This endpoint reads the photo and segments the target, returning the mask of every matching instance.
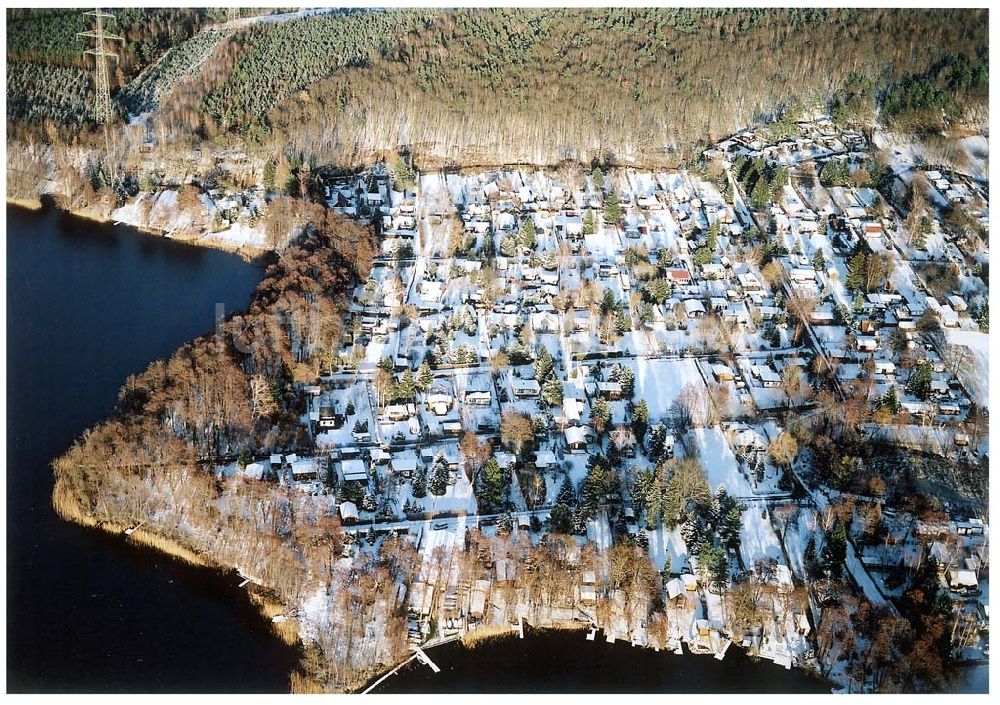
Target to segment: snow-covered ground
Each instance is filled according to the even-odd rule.
[[[691,385],[703,396],[705,392],[705,384],[694,359],[671,360],[667,359],[643,359],[634,360],[636,398],[645,399],[649,410],[649,418],[654,421],[667,418],[672,404],[680,395],[685,386]]]
[[[976,404],[985,407],[989,407],[989,333],[967,330],[947,329],[948,343],[967,347],[972,354],[972,363],[958,373],[974,397]]]
[[[805,553],[811,538],[815,541],[814,546],[818,546],[821,541],[821,534],[818,530],[818,518],[815,511],[810,508],[801,508],[794,521],[790,521],[784,531],[784,546],[790,563],[790,567],[795,575],[802,577],[805,573]]]
[[[211,223],[217,207],[208,195],[201,194],[201,209],[181,209],[178,204],[178,191],[166,189],[158,193],[142,192],[111,213],[112,220],[139,228],[150,228],[162,231],[168,235],[191,230],[201,233],[200,239],[210,244],[214,243],[231,247],[247,247],[261,249],[266,248],[266,236],[262,226],[251,227],[243,223],[237,222],[218,232],[213,232],[204,225]]]
[[[780,542],[769,520],[770,512],[761,504],[751,504],[742,514],[742,521],[740,551],[745,566],[750,569],[758,559],[771,558],[784,565],[785,561]]]
[[[649,540],[649,555],[654,566],[659,572],[664,569],[667,557],[669,556],[671,573],[679,573],[688,559],[687,547],[681,536],[679,527],[669,529],[661,525],[654,529],[646,529]]]
[[[690,432],[698,448],[698,457],[706,472],[708,482],[713,492],[717,490],[720,485],[724,485],[728,493],[734,496],[748,496],[753,493],[748,481],[739,468],[739,464],[732,449],[721,428],[717,427],[695,429]]]
[[[612,538],[611,529],[606,512],[600,512],[596,517],[587,523],[587,537],[588,541],[593,542],[599,549],[606,550],[610,548],[612,544]]]
[[[266,236],[262,229],[258,228],[252,228],[242,224],[237,223],[229,228],[218,232],[205,233],[204,240],[216,241],[233,245],[239,247],[245,247],[262,248],[266,247]]]
[[[945,143],[940,149],[929,149],[927,145],[909,135],[903,135],[877,130],[873,136],[873,143],[886,154],[890,166],[907,184],[912,174],[910,170],[916,165],[944,161],[953,163],[957,170],[979,180],[987,180],[989,163],[989,139],[982,135],[974,135]]]

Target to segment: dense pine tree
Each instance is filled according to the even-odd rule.
[[[427,491],[427,487],[426,470],[421,466],[416,469],[412,482],[412,493],[415,498],[422,498],[426,497]]]
[[[820,561],[824,572],[832,577],[837,578],[841,576],[844,563],[846,559],[847,543],[847,534],[845,525],[838,518],[825,536]]]
[[[447,490],[449,482],[449,468],[448,463],[443,454],[439,454],[436,459],[432,468],[432,472],[429,487],[430,493],[436,496],[441,496],[445,494]]]

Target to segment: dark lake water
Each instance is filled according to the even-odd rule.
[[[587,641],[584,631],[529,630],[524,639],[506,637],[469,649],[455,641],[427,651],[428,655],[442,670],[436,674],[426,665],[413,661],[382,683],[374,693],[471,693],[484,690],[499,693],[830,693],[830,686],[798,669],[787,670],[765,660],[755,662],[736,646],[731,647],[722,662],[708,656],[686,654],[682,656],[633,646],[623,642],[607,643],[600,631],[594,641]]]
[[[82,431],[112,411],[118,389],[128,374],[144,370],[150,361],[168,355],[183,342],[213,329],[216,301],[230,311],[245,308],[262,271],[234,256],[139,234],[126,228],[95,224],[48,209],[36,213],[7,207],[7,688],[14,692],[186,692],[288,692],[288,674],[296,660],[296,652],[276,639],[231,575],[194,568],[109,535],[59,520],[50,505],[52,474],[49,465]]]

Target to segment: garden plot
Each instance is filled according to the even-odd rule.
[[[839,211],[843,213],[847,213],[849,209],[861,207],[864,207],[853,188],[842,186],[830,186],[828,190],[829,194]]]
[[[821,534],[819,527],[817,513],[811,508],[806,507],[800,509],[793,521],[789,521],[784,531],[783,542],[793,574],[801,578],[805,576],[805,552],[810,540],[814,540],[817,547],[821,544]]]
[[[631,366],[635,374],[635,400],[644,399],[649,410],[649,417],[652,422],[669,417],[671,406],[687,385],[691,385],[703,398],[706,393],[705,383],[694,359],[671,360],[667,359],[639,359],[622,363]]]
[[[678,239],[680,235],[678,226],[669,210],[665,209],[658,211],[651,212],[648,217],[650,231],[643,236],[643,242],[651,251],[658,248],[679,248]]]
[[[371,369],[377,366],[382,359],[386,357],[394,358],[394,353],[398,346],[398,333],[393,333],[384,336],[383,342],[378,342],[374,336],[372,340],[364,349],[364,361],[360,366],[367,369]]]
[[[695,442],[697,446],[698,458],[706,472],[706,478],[713,493],[723,484],[730,495],[741,497],[751,496],[753,491],[747,479],[739,468],[739,464],[725,435],[719,426],[708,428],[698,428],[690,432],[690,436]]]
[[[827,190],[818,180],[808,185],[796,183],[795,188],[807,206],[820,215],[834,213],[845,208],[844,204],[837,196],[833,188]]]
[[[452,514],[464,512],[474,516],[477,512],[477,505],[472,486],[462,469],[451,471],[451,476],[454,482],[449,484],[444,495],[438,496],[433,495],[428,488],[426,496],[422,498],[413,498],[412,493],[412,482],[407,482],[402,485],[396,498],[399,508],[408,502],[419,504],[424,511],[439,514],[448,513]],[[427,480],[429,485],[434,469],[427,469]]]
[[[654,338],[658,353],[670,355],[675,355],[687,350],[694,348],[692,337],[687,329],[680,329],[668,330],[663,322],[654,323],[653,331],[655,338]]]
[[[769,520],[769,512],[763,504],[757,505],[752,504],[742,513],[740,550],[744,566],[749,569],[760,559],[771,558],[782,564],[786,562],[782,551],[781,544]]]
[[[770,409],[777,408],[785,404],[787,400],[787,394],[779,387],[763,387],[758,379],[754,378],[752,372],[752,365],[760,363],[748,358],[738,358],[737,363],[741,374],[748,383],[746,390],[751,396],[758,409]]]
[[[575,488],[579,488],[580,483],[587,476],[589,455],[583,454],[566,454],[561,460],[563,467],[566,471],[569,479]]]
[[[989,404],[989,334],[984,332],[963,330],[954,330],[950,329],[946,333],[950,344],[967,347],[972,354],[972,363],[962,370],[961,376],[976,404],[988,408]]]
[[[433,213],[448,213],[453,211],[455,201],[449,188],[448,179],[453,178],[439,172],[420,174],[420,198],[427,210]]]
[[[595,234],[585,235],[584,238],[585,246],[593,257],[611,259],[624,250],[622,234],[616,229],[607,227],[603,224],[598,224]]]
[[[612,544],[612,535],[607,513],[602,511],[594,518],[587,523],[586,529],[588,542],[594,542],[598,549],[605,550],[609,549]]]
[[[647,535],[649,539],[649,550],[650,558],[657,571],[663,571],[668,557],[670,562],[670,572],[676,574],[680,574],[688,560],[688,553],[686,545],[681,536],[679,527],[669,529],[661,524],[655,529],[647,529]]]
[[[374,435],[374,422],[367,381],[361,380],[344,389],[335,391],[332,395],[338,411],[345,412],[349,406],[353,405],[355,413],[346,415],[344,425],[339,429],[333,429],[317,434],[316,439],[317,447],[322,450],[327,450],[355,444],[352,433],[356,424],[367,425],[368,430]]]

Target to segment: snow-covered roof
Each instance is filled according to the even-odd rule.
[[[354,459],[342,460],[341,465],[342,471],[345,481],[367,481],[368,475],[364,462],[361,459],[355,458]]]
[[[672,578],[666,585],[669,599],[673,599],[685,592],[685,584],[680,578]]]
[[[685,299],[683,304],[688,315],[696,313],[700,313],[704,314],[706,312],[704,304],[699,299]]]
[[[339,511],[342,519],[346,520],[351,519],[357,521],[359,517],[357,506],[352,502],[346,501],[339,504]]]
[[[587,443],[587,436],[586,429],[582,427],[577,427],[571,426],[566,428],[564,432],[567,444],[572,445]]]
[[[549,467],[556,464],[557,460],[555,454],[550,450],[541,450],[536,453],[536,458],[535,463],[536,467]]]
[[[951,569],[948,574],[949,584],[954,587],[971,588],[978,587],[978,580],[974,571],[962,569]]]
[[[262,479],[265,469],[262,463],[249,463],[244,469],[244,475],[249,478],[258,480]]]
[[[409,453],[404,455],[405,454],[394,455],[391,460],[392,468],[397,472],[412,472],[416,470],[418,461],[414,455]]]
[[[315,462],[313,458],[303,458],[301,459],[297,459],[291,463],[293,476],[297,476],[310,475],[316,472]]]
[[[734,442],[734,446],[740,448],[754,447],[759,448],[763,448],[766,444],[760,435],[752,429],[745,429],[736,435]]]
[[[537,380],[531,379],[518,379],[516,378],[512,380],[512,386],[516,394],[517,393],[538,393],[540,390],[540,386]]]

